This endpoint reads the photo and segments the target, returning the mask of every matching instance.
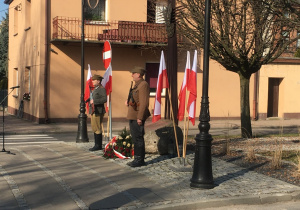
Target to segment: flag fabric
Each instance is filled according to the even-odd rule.
[[[195,117],[196,107],[197,89],[197,50],[195,50],[193,64],[192,68],[189,72],[188,80],[187,89],[189,92],[189,97],[187,105],[187,109],[189,114],[189,120],[193,123],[191,124],[195,125]]]
[[[91,94],[94,87],[92,81],[92,77],[90,65],[88,63],[88,71],[86,84],[84,96],[84,101],[88,100],[89,99]],[[86,106],[87,114],[89,111],[89,101],[88,103],[87,101]]]
[[[101,82],[101,84],[106,90],[107,98],[107,102],[106,111],[108,111],[109,105],[109,95],[112,91],[112,68],[110,64],[109,66],[105,72],[103,78]]]
[[[112,90],[112,69],[110,64],[106,71],[101,82],[102,86],[105,87],[106,91],[106,93],[108,96],[110,92],[111,94]]]
[[[179,104],[178,113],[177,117],[179,121],[182,121],[184,119],[185,113],[185,107],[186,95],[187,85],[187,81],[189,81],[189,77],[188,79],[190,68],[190,53],[191,52],[187,51],[187,58],[185,70],[184,76],[182,84],[179,95]]]
[[[161,93],[163,88],[169,88],[169,84],[167,74],[166,66],[164,58],[164,54],[162,50],[161,52],[161,56],[159,70],[157,83],[156,94],[154,105],[154,111],[152,121],[153,123],[161,119]]]

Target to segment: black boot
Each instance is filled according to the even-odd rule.
[[[136,156],[135,154],[134,159],[132,162],[127,163],[128,166],[134,167],[138,167],[143,166],[145,165],[144,158],[140,156]]]
[[[103,150],[102,149],[102,133],[98,134],[94,133],[95,144],[94,147],[89,149],[89,151]]]

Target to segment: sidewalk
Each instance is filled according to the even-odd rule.
[[[300,187],[292,185],[276,179],[256,173],[227,162],[214,158],[212,159],[214,183],[217,186],[210,190],[190,189],[190,179],[192,175],[192,165],[182,167],[179,163],[179,159],[156,155],[146,155],[146,166],[138,168],[131,168],[125,164],[130,160],[106,160],[102,158],[102,151],[92,152],[88,151],[94,142],[83,143],[67,142],[63,142],[64,135],[60,135],[58,143],[54,141],[47,144],[34,144],[33,140],[27,144],[19,144],[9,145],[10,155],[4,152],[0,153],[0,209],[135,209],[139,208],[146,209],[198,209],[239,204],[260,204],[294,200],[300,200]],[[40,125],[10,116],[5,116],[5,134],[20,134],[24,136],[33,133],[42,133],[50,135],[56,133],[77,133],[77,124],[54,124]],[[277,132],[283,128],[298,128],[300,120],[280,121],[253,121],[253,129],[260,128],[272,129]],[[226,122],[212,121],[211,125],[213,133],[228,128],[228,122],[235,128],[239,121],[230,121]],[[113,133],[127,126],[127,122],[113,123]],[[189,153],[185,162],[193,164],[194,159],[194,153]],[[196,126],[190,129],[198,132]]]
[[[38,133],[73,133],[78,131],[78,123],[61,123],[39,124],[28,121],[23,119],[19,119],[14,116],[5,114],[4,124],[5,126],[5,134],[15,134]],[[300,133],[300,119],[290,119],[288,120],[275,119],[271,120],[265,120],[251,121],[252,124],[253,136],[274,133],[274,134],[291,133]],[[240,120],[213,120],[209,122],[211,127],[209,133],[214,136],[215,135],[240,135]],[[146,123],[146,132],[148,128],[153,129],[162,127],[167,126],[172,126],[172,122],[167,120],[161,120],[153,124],[149,119]],[[125,127],[129,129],[129,125],[127,121],[123,121],[119,122],[112,121],[112,131],[116,135]],[[199,133],[198,125],[200,121],[196,121],[194,127],[190,122],[189,129],[189,135],[195,135]],[[88,122],[87,128],[88,132],[92,132],[90,124]],[[184,128],[183,122],[179,120],[179,127]],[[104,121],[104,130],[106,131],[107,125]],[[0,112],[0,120],[2,117],[2,112]]]

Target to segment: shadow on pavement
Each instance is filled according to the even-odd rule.
[[[219,177],[215,179],[214,178],[215,184],[220,185],[220,184],[229,180],[237,177],[242,176],[247,173],[254,170],[254,169],[264,165],[267,163],[265,162],[263,163],[261,163],[257,165],[253,166],[249,168],[245,168],[239,171],[233,173],[229,173],[225,175]]]
[[[133,203],[129,206],[134,206],[138,203],[140,203],[138,198],[134,195],[136,195],[141,199],[139,200],[143,200],[143,198],[147,199],[151,193],[151,191],[147,189],[143,188],[131,188],[129,189],[110,196],[103,199],[90,204],[89,208],[90,210],[109,209],[116,209],[125,206],[126,204]]]

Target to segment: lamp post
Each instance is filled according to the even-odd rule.
[[[85,0],[82,0],[82,12],[81,39],[81,87],[80,106],[80,113],[78,116],[78,131],[76,141],[78,143],[87,142],[89,141],[87,133],[87,115],[85,114],[86,108],[85,110],[84,93],[84,10]]]
[[[210,20],[211,4],[211,0],[205,0],[205,12],[204,35],[204,52],[203,59],[204,57],[203,70],[203,78],[202,95],[200,117],[199,115],[200,122],[198,126],[200,133],[196,135],[195,139],[196,141],[195,156],[194,161],[193,174],[191,180],[190,187],[193,188],[211,189],[215,186],[214,184],[212,172],[211,146],[212,137],[209,133],[210,125],[209,123],[210,119],[209,107],[208,92],[209,68],[209,58],[210,36]]]

